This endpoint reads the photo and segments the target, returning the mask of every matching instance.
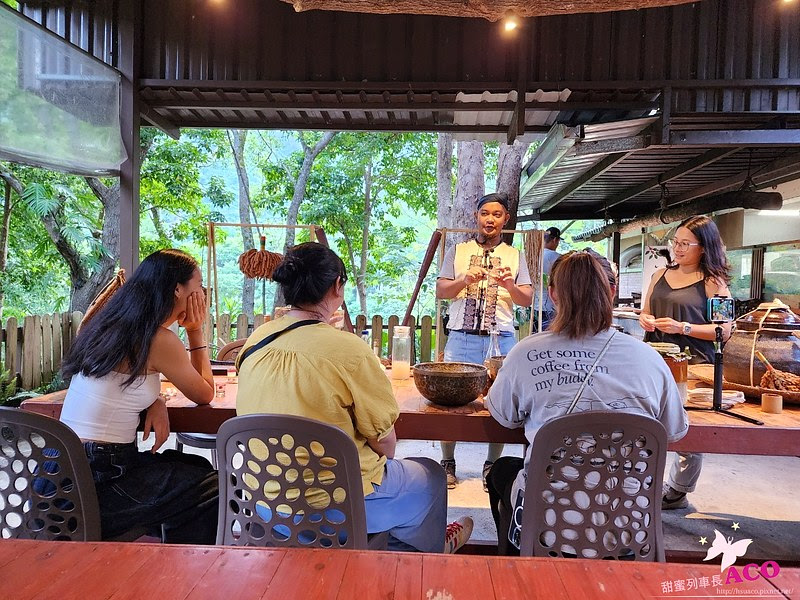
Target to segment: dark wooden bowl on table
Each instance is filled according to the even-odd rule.
[[[430,362],[415,364],[412,369],[415,384],[420,393],[431,402],[446,406],[461,406],[469,403],[478,398],[486,385],[488,375],[486,367],[477,364],[456,362]]]

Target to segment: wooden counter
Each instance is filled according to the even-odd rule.
[[[0,544],[0,597],[14,600],[159,598],[202,600],[280,598],[350,599],[393,598],[399,600],[450,600],[454,599],[509,600],[536,598],[593,600],[597,599],[716,598],[723,596],[757,598],[797,598],[800,587],[800,570],[784,567],[773,577],[767,580],[753,571],[755,581],[727,584],[718,564],[651,563],[549,558],[507,558],[470,555],[444,555],[366,551],[172,545],[129,543],[59,542],[4,540]]]
[[[736,406],[735,411],[764,421],[764,426],[752,425],[739,420],[710,412],[689,411],[690,427],[686,436],[678,442],[670,445],[670,450],[713,453],[794,456],[800,455],[800,406],[786,406],[783,413],[778,415],[762,413],[758,405],[748,403]],[[405,439],[488,442],[525,443],[523,429],[510,430],[503,427],[492,418],[479,399],[462,407],[450,408],[433,405],[419,394],[411,378],[402,381],[392,380],[393,388],[401,411],[396,426],[398,438]],[[171,429],[177,432],[196,432],[215,433],[224,421],[235,416],[237,384],[228,383],[224,397],[214,399],[210,406],[198,406],[180,395],[168,401]],[[61,391],[25,401],[22,408],[58,419],[66,391]],[[218,377],[217,381],[224,382],[226,377]],[[164,383],[163,390],[171,386]]]

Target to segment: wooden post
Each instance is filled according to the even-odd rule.
[[[231,334],[231,315],[227,313],[220,314],[216,326],[216,330],[217,338],[216,343],[219,348],[232,341]],[[237,337],[239,337],[237,331]]]
[[[420,362],[430,362],[431,360],[433,321],[431,316],[426,315],[421,318],[420,343]]]
[[[121,0],[118,6],[118,56],[117,67],[121,74],[120,105],[120,122],[122,142],[128,158],[120,167],[120,264],[129,279],[132,275],[139,262],[140,169],[141,165],[140,130],[140,107],[139,90],[141,47],[141,28],[143,4],[135,0]]]
[[[83,313],[79,311],[75,311],[71,313],[70,322],[70,338],[72,344],[77,336],[77,332],[83,317]]]
[[[52,323],[50,315],[41,315],[42,339],[41,345],[42,367],[40,377],[40,382],[49,382],[53,374],[52,349],[53,346]]]
[[[399,325],[399,317],[395,315],[391,315],[388,320],[387,329],[388,333],[387,352],[387,357],[391,358],[392,354],[392,343],[394,327]],[[414,332],[412,331],[410,334],[413,341],[413,336]]]
[[[19,373],[20,361],[20,357],[18,349],[18,325],[16,317],[11,317],[6,321],[5,340],[6,344],[5,353],[5,368],[13,375]]]
[[[207,288],[213,285],[212,280],[212,246],[214,237],[213,228],[213,223],[209,222],[207,225],[207,253],[206,276],[205,281]],[[211,326],[211,314],[210,310],[211,304],[211,293],[206,292],[206,316],[204,326],[204,335],[206,340],[211,343],[213,339],[213,332]]]
[[[52,330],[52,363],[54,373],[60,371],[63,357],[62,340],[61,318],[60,314],[57,313],[51,316]]]
[[[383,356],[383,345],[382,341],[383,325],[383,320],[381,315],[374,315],[372,319],[372,336],[371,343],[373,350],[378,349],[377,356]]]
[[[236,339],[248,338],[249,334],[248,330],[249,326],[248,316],[245,314],[239,314],[237,318],[236,331]]]
[[[365,315],[358,314],[356,318],[355,327],[354,333],[360,337],[362,332],[367,328],[366,325],[367,319]]]
[[[619,231],[612,233],[611,240],[611,261],[618,266],[617,267],[619,270],[621,243],[621,235]],[[615,288],[615,292],[613,304],[615,306],[619,305],[619,286],[617,281],[617,285]]]

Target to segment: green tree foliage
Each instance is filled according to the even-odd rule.
[[[150,146],[143,163],[140,191],[140,211],[142,222],[140,250],[142,258],[160,248],[186,246],[187,250],[194,246],[204,247],[207,242],[206,222],[211,221],[223,221],[224,217],[220,211],[233,203],[234,196],[219,177],[212,177],[204,187],[201,183],[201,172],[214,161],[224,157],[227,151],[223,130],[186,130],[178,142],[152,129],[143,132],[149,138],[143,141]]]
[[[301,208],[301,221],[323,225],[332,244],[345,262],[350,279],[355,284],[361,312],[368,312],[367,297],[374,295],[380,308],[385,310],[390,304],[397,313],[404,307],[420,268],[419,243],[424,247],[433,228],[432,220],[436,210],[435,151],[435,136],[426,134],[372,133],[340,133],[333,141],[327,151],[318,158],[309,183],[306,203]]]

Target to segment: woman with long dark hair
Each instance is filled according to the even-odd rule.
[[[576,412],[615,410],[649,416],[664,424],[670,442],[682,438],[688,429],[688,422],[677,387],[666,364],[654,349],[633,337],[617,333],[611,326],[616,276],[607,260],[596,253],[583,251],[564,254],[554,264],[547,289],[557,309],[555,318],[547,331],[530,336],[519,342],[508,354],[485,401],[488,410],[499,423],[508,428],[523,428],[529,444],[525,458],[503,457],[496,461],[488,476],[490,507],[497,526],[499,554],[518,554],[508,535],[515,503],[520,494],[524,495],[526,469],[536,448],[534,441],[536,433],[545,423],[566,413],[574,401]],[[590,377],[589,384],[582,388],[585,377]]]
[[[692,355],[691,363],[714,363],[715,326],[707,316],[707,300],[715,295],[729,297],[730,268],[719,231],[715,223],[707,216],[695,216],[682,221],[670,243],[672,250],[672,264],[654,274],[642,306],[639,322],[645,331],[645,341],[674,343],[681,349],[688,347]],[[694,491],[702,466],[702,453],[679,453],[670,471],[662,503],[662,509],[685,508],[688,504],[687,493]],[[731,332],[731,323],[723,324],[723,339],[727,340]]]
[[[352,438],[358,452],[365,503],[367,533],[389,532],[389,549],[431,552],[453,552],[466,542],[472,529],[472,520],[467,518],[446,526],[447,498],[444,470],[430,458],[394,459],[396,440],[394,424],[399,412],[390,382],[369,346],[358,337],[330,326],[335,311],[342,305],[346,275],[343,262],[334,252],[321,244],[310,242],[292,247],[272,275],[292,308],[286,315],[262,325],[248,338],[238,358],[240,376],[237,403],[237,414],[273,413],[301,416],[337,426]],[[270,337],[268,342],[247,353]]]
[[[157,251],[146,258],[131,277],[81,329],[63,365],[63,375],[71,380],[60,418],[83,440],[93,474],[100,504],[102,537],[107,540],[135,528],[148,528],[168,543],[215,543],[218,494],[217,474],[205,458],[169,450],[159,454],[155,452],[169,436],[169,425],[164,399],[160,395],[160,377],[162,373],[188,398],[198,404],[208,404],[213,398],[213,376],[201,328],[206,307],[198,263],[184,252],[173,249]],[[144,439],[154,430],[156,440],[151,452],[138,452],[135,437],[141,411],[147,410]],[[187,330],[188,350],[169,326],[176,322]]]

